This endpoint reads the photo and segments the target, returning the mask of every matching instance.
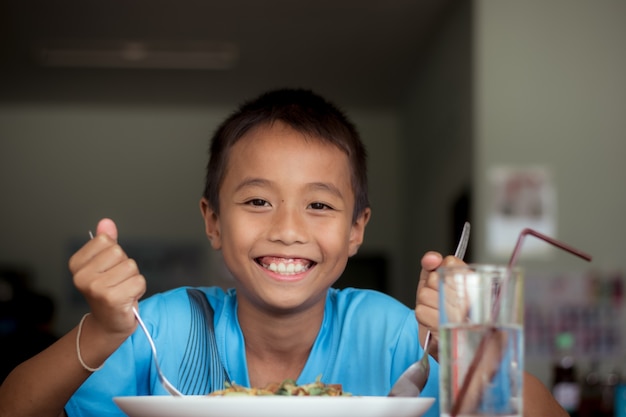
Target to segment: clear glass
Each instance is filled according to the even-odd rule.
[[[479,264],[472,264],[465,266],[439,268],[439,297],[440,313],[439,346],[440,378],[440,416],[522,416],[523,354],[523,274],[520,268],[510,269],[506,266]]]

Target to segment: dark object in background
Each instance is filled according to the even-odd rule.
[[[55,308],[53,299],[47,295],[36,292],[30,288],[30,276],[25,270],[15,267],[0,267],[0,346],[2,346],[2,359],[0,363],[0,384],[14,367],[43,350],[56,341],[58,337],[51,331],[54,318]]]
[[[466,221],[471,221],[471,197],[472,199],[471,187],[468,185],[462,189],[453,202],[452,209],[452,234],[449,239],[449,253],[454,253],[459,237],[460,236]],[[464,259],[467,263],[472,263],[472,239],[469,239]]]
[[[364,289],[371,289],[386,293],[389,289],[387,284],[388,266],[388,260],[386,256],[382,254],[358,254],[349,258],[344,272],[333,287],[342,289],[349,287]]]
[[[579,417],[579,411],[581,395],[581,389],[579,380],[578,380],[576,359],[574,355],[574,347],[575,341],[573,335],[568,332],[563,332],[556,335],[555,346],[555,351],[556,355],[553,367],[553,371],[552,392],[554,397],[570,416],[575,417]]]

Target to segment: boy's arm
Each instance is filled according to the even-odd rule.
[[[95,368],[101,365],[133,332],[137,325],[132,309],[145,291],[145,278],[140,274],[135,262],[129,258],[117,243],[117,228],[111,220],[105,218],[99,222],[96,237],[88,242],[71,257],[69,266],[77,289],[84,295],[92,313],[85,317],[79,342],[81,358],[88,367]],[[77,337],[79,325],[47,349],[15,368],[0,386],[0,417],[19,417],[23,416],[56,417],[63,415],[65,405],[72,395],[91,374],[78,360]]]
[[[16,367],[7,377],[0,387],[0,417],[19,417],[23,416],[52,417],[64,416],[64,406],[73,394],[91,374],[81,366],[77,358],[76,345],[76,339],[77,327],[61,338],[47,349]],[[99,366],[123,341],[125,337],[114,338],[98,329],[97,323],[89,315],[84,323],[80,340],[81,352],[84,361],[91,366]]]
[[[524,373],[523,402],[524,417],[568,417],[569,415],[554,398],[552,394],[540,380],[527,372]]]

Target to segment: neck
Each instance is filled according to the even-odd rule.
[[[286,379],[297,379],[305,365],[320,329],[324,313],[324,302],[308,310],[295,313],[279,314],[259,310],[244,302],[239,304],[238,317],[245,340],[248,369],[251,387],[262,387],[270,383],[281,382]]]

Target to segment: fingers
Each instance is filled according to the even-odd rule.
[[[428,271],[433,271],[437,269],[441,263],[443,258],[441,254],[437,252],[431,251],[422,256],[421,263],[422,268]]]
[[[422,257],[421,261],[422,271],[421,269],[418,285],[418,292],[425,286],[436,287],[436,275],[437,277],[436,269],[441,265],[442,259],[442,255],[436,252],[432,251],[427,253]]]
[[[426,329],[436,333],[438,327],[439,321],[438,296],[438,292],[431,288],[425,287],[417,294],[417,298],[415,312],[416,317],[420,325]]]
[[[84,245],[77,252],[72,255],[69,261],[69,268],[73,275],[90,263],[99,254],[117,245],[116,241],[106,234],[97,234],[94,238],[90,240]],[[105,266],[100,266],[100,270]]]
[[[421,329],[420,336],[422,343],[425,336],[425,330],[429,330],[433,333],[434,339],[434,344],[437,344],[439,320],[439,274],[436,270],[441,267],[450,266],[463,263],[460,259],[450,256],[443,257],[440,253],[432,251],[426,253],[421,260],[422,269],[420,275],[416,297],[416,302],[415,313]]]
[[[110,332],[123,333],[132,331],[136,327],[131,307],[135,305],[145,292],[146,284],[135,261],[129,258],[121,246],[117,243],[118,233],[115,223],[109,219],[103,219],[98,223],[96,236],[90,240],[71,257],[69,264],[73,277],[75,286],[85,297],[90,306],[93,317],[103,329]]]
[[[96,231],[96,234],[105,234],[109,236],[112,240],[117,241],[118,235],[117,227],[111,219],[105,218],[99,221]]]
[[[115,246],[106,249],[96,255],[82,268],[75,272],[74,277],[75,284],[80,291],[87,296],[96,298],[108,289],[122,284],[127,280],[140,275],[138,267],[135,261],[131,259],[123,252],[119,246]]]
[[[422,266],[418,287],[416,305],[437,309],[438,305],[439,274],[436,270],[441,267],[448,267],[454,265],[464,264],[464,262],[452,256],[447,256],[443,259],[442,255],[436,252],[428,252],[423,257],[421,262]]]
[[[416,306],[415,311],[416,317],[420,325],[420,341],[423,345],[427,329],[430,330],[435,338],[431,345],[436,346],[437,331],[439,318],[438,305],[437,274],[436,270],[441,265],[443,258],[441,254],[437,252],[432,251],[426,253],[421,260],[422,269],[420,275],[416,297]]]

